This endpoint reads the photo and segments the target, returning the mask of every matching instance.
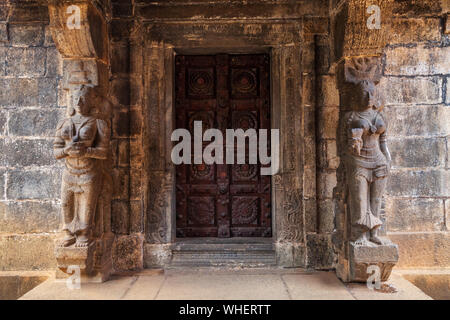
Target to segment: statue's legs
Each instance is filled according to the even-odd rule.
[[[352,228],[351,233],[351,240],[358,244],[363,244],[367,239],[366,235],[367,229],[359,223],[364,220],[365,215],[367,214],[368,204],[367,198],[368,190],[368,181],[364,176],[354,173],[349,176],[350,205],[351,221]]]
[[[375,217],[380,218],[380,214],[381,208],[382,198],[386,188],[387,179],[382,177],[381,179],[377,179],[372,182],[370,190],[370,204],[372,213]],[[378,236],[378,228],[375,228],[370,231],[370,241],[378,244],[382,244],[381,240]]]
[[[79,229],[77,232],[77,236],[76,247],[86,247],[89,243],[89,239],[98,198],[100,192],[97,179],[94,178],[92,182],[88,184],[80,186],[83,192],[77,195],[77,199],[79,216]]]
[[[71,230],[71,226],[74,220],[75,196],[68,183],[63,181],[61,189],[61,205],[63,216],[64,222],[63,231],[65,234],[64,240],[63,238],[61,245],[65,247],[72,245],[75,241],[75,237]]]

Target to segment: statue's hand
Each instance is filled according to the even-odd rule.
[[[73,144],[70,146],[65,148],[65,152],[67,154],[72,157],[81,157],[85,155],[86,151],[86,147],[82,144]],[[67,149],[69,150],[66,151],[66,148]]]
[[[351,152],[356,155],[360,155],[361,147],[362,147],[361,143],[362,142],[357,139],[353,139],[350,148],[351,148]]]

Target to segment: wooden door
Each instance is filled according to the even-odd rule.
[[[203,131],[214,128],[222,131],[224,142],[224,163],[226,156],[226,129],[260,129],[267,129],[270,138],[270,105],[269,56],[265,54],[251,55],[222,55],[196,56],[177,55],[176,60],[176,127],[190,130],[192,140],[192,160],[194,147],[194,121],[202,121]],[[249,146],[246,142],[246,164],[198,164],[180,165],[176,166],[176,225],[177,237],[271,237],[271,177],[260,175],[260,164],[248,164],[248,154]],[[203,148],[210,143],[204,141]]]

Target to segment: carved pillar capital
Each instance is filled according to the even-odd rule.
[[[94,58],[102,60],[106,62],[107,58],[107,35],[106,18],[102,12],[89,0],[78,0],[74,1],[50,1],[49,4],[50,29],[56,45],[63,58],[77,58],[81,59]]]
[[[344,57],[361,56],[373,56],[380,55],[386,44],[387,36],[391,22],[391,13],[393,4],[393,0],[346,0],[334,17],[334,29],[336,49],[336,56],[337,60]]]

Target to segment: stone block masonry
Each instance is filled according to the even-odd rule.
[[[108,11],[110,70],[102,70],[102,76],[109,80],[109,98],[113,104],[111,145],[113,188],[111,221],[116,240],[112,247],[115,270],[138,270],[147,265],[156,265],[151,259],[159,254],[158,261],[166,261],[169,235],[167,226],[173,218],[164,216],[173,199],[154,196],[163,188],[168,173],[164,156],[164,121],[173,116],[169,110],[171,88],[159,70],[172,70],[163,58],[167,49],[159,41],[152,42],[151,50],[144,45],[143,36],[164,37],[173,32],[181,43],[203,53],[204,46],[218,36],[211,22],[216,20],[237,25],[239,20],[263,20],[273,13],[275,21],[303,20],[301,44],[301,70],[287,68],[295,60],[270,60],[276,64],[283,64],[279,79],[300,90],[295,96],[278,97],[280,101],[298,98],[302,108],[289,110],[300,128],[292,146],[301,151],[294,161],[298,166],[300,206],[293,201],[282,203],[277,211],[290,206],[301,212],[301,240],[308,245],[299,247],[298,254],[307,267],[329,269],[334,267],[333,237],[336,226],[333,192],[339,184],[339,120],[343,111],[335,70],[331,68],[336,50],[332,45],[344,41],[338,33],[329,32],[334,26],[332,17],[348,0],[332,0],[329,13],[329,1],[285,1],[271,13],[272,1],[261,0],[259,4],[236,1],[231,7],[224,2],[210,9],[200,1],[186,6],[182,0],[169,3],[141,0],[91,0]],[[384,206],[386,222],[383,227],[393,242],[399,245],[399,268],[432,267],[449,267],[450,195],[449,151],[450,113],[450,81],[448,15],[437,0],[395,1],[391,11],[393,19],[382,61],[383,77],[379,86],[385,99],[384,113],[389,122],[389,146],[393,156],[392,170]],[[50,34],[48,8],[32,0],[0,0],[0,270],[29,270],[56,269],[53,240],[60,227],[60,185],[63,162],[58,163],[53,159],[52,142],[56,124],[64,116],[66,105],[62,84],[61,58]],[[257,36],[254,26],[231,29],[231,37],[238,29],[247,32],[248,39],[255,40],[255,48],[269,36],[292,41],[290,33],[274,22],[273,32]],[[189,28],[178,22],[181,18],[194,21]],[[273,114],[274,119],[285,121],[285,114]],[[149,80],[158,85],[147,88]],[[213,30],[202,34],[199,29]],[[291,52],[288,45],[282,52]],[[144,29],[155,22],[152,28]]]
[[[53,239],[60,226],[59,203],[61,165],[56,163],[53,157],[52,145],[55,127],[65,112],[65,107],[58,105],[58,90],[60,79],[58,72],[60,62],[58,52],[48,32],[48,23],[47,8],[33,6],[31,1],[24,7],[0,4],[0,35],[0,271],[11,270],[38,270],[53,269],[55,265]]]
[[[450,267],[448,215],[448,206],[450,194],[450,178],[448,149],[450,134],[450,114],[448,80],[450,72],[449,53],[449,35],[442,30],[446,17],[440,15],[438,1],[424,1],[423,7],[428,9],[419,10],[412,19],[411,12],[400,6],[395,14],[389,44],[385,51],[384,77],[381,82],[382,90],[385,96],[385,112],[391,120],[389,124],[389,143],[393,158],[392,173],[386,198],[386,208],[387,232],[392,241],[399,245],[399,268],[430,267]]]

